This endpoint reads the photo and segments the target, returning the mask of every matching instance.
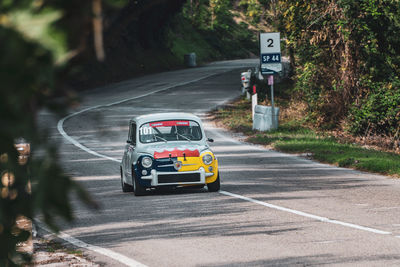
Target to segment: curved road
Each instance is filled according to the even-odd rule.
[[[182,70],[146,76],[86,92],[82,98],[82,105],[68,117],[63,120],[54,123],[54,138],[60,141],[61,160],[66,171],[86,188],[102,208],[95,212],[87,209],[78,201],[74,200],[76,219],[73,225],[64,224],[60,237],[78,246],[84,247],[94,261],[109,266],[289,266],[321,265],[400,266],[400,180],[321,164],[299,157],[276,152],[242,142],[207,121],[207,111],[240,95],[240,72],[258,63],[252,59],[214,63],[200,68]],[[210,193],[204,190],[183,190],[155,192],[143,197],[135,197],[130,193],[122,193],[119,178],[119,163],[127,135],[128,122],[131,117],[142,114],[169,111],[191,112],[204,117],[207,136],[216,139],[211,145],[219,159],[222,182],[220,193]],[[40,118],[43,122],[50,120],[51,115],[43,113]]]

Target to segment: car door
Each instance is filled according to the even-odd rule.
[[[127,156],[126,161],[127,159],[127,164],[126,169],[127,167],[127,172],[129,175],[129,177],[132,177],[132,164],[135,157],[134,153],[135,154],[136,153],[135,148],[136,150],[136,135],[137,137],[136,131],[137,127],[135,122],[132,122],[132,123],[129,128],[130,128],[130,133],[129,137],[130,139],[130,143],[127,143]]]
[[[136,145],[136,131],[137,127],[135,122],[132,122],[129,127],[129,131],[127,143],[125,147],[125,164],[124,162],[126,176],[129,181],[129,177],[131,177],[132,173],[132,159],[133,161]]]

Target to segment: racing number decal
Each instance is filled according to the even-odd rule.
[[[142,127],[139,129],[140,135],[152,135],[153,133],[153,128],[151,127]]]

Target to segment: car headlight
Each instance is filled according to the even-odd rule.
[[[203,163],[207,165],[209,165],[213,162],[213,158],[212,155],[208,154],[205,154],[202,158]]]
[[[143,157],[141,163],[141,165],[145,168],[150,168],[152,165],[152,160],[151,158],[146,156],[147,157]]]

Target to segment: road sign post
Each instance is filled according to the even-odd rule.
[[[262,75],[268,75],[268,83],[271,87],[271,115],[272,129],[277,128],[278,124],[275,118],[274,100],[273,75],[278,72],[282,71],[281,57],[280,38],[280,32],[272,32],[270,33],[260,33],[260,67]]]
[[[265,75],[268,74],[273,74],[282,71],[281,57],[280,36],[280,32],[272,32],[270,33],[260,33],[260,65],[261,73]]]

